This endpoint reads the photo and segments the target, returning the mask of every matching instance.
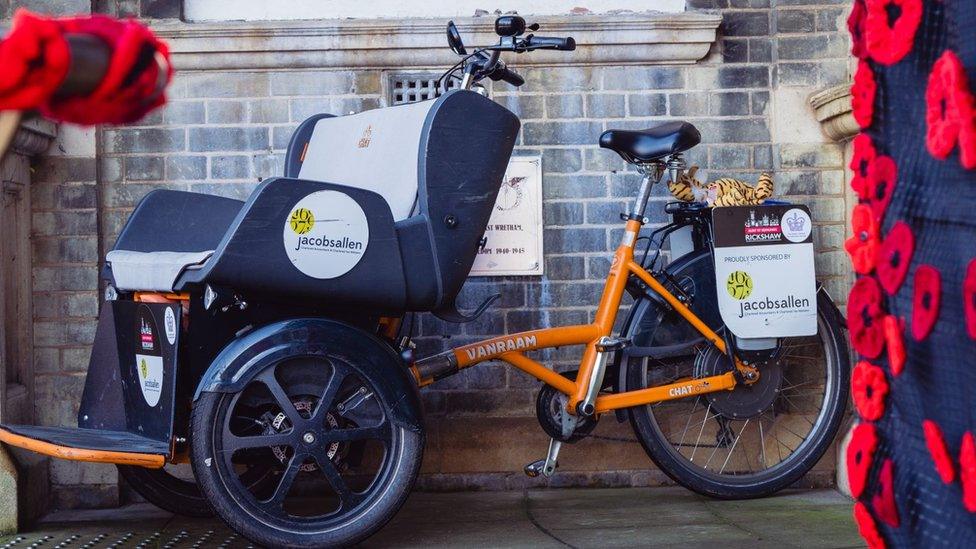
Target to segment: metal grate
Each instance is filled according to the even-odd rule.
[[[439,90],[436,85],[441,73],[412,73],[408,74],[394,73],[389,76],[388,85],[388,97],[389,105],[397,105],[433,99],[445,92],[458,87],[458,81],[453,79],[445,79]]]

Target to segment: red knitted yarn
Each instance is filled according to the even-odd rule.
[[[894,295],[903,283],[909,269],[914,249],[914,236],[910,228],[906,223],[899,221],[894,224],[881,244],[877,265],[877,275],[882,288],[890,295]]]
[[[976,444],[972,433],[967,431],[963,436],[960,451],[959,463],[960,471],[960,480],[963,490],[963,503],[967,511],[972,512],[976,512]]]
[[[890,526],[897,528],[900,524],[893,486],[894,480],[893,463],[891,459],[886,459],[883,463],[878,478],[879,490],[872,499],[872,506],[878,518],[885,522]]]
[[[852,109],[854,118],[861,128],[866,128],[870,126],[873,120],[874,104],[877,86],[871,67],[866,61],[860,61],[856,72],[851,90],[852,94]]]
[[[926,89],[926,147],[932,156],[939,159],[946,159],[958,141],[961,149],[961,161],[964,167],[971,169],[976,167],[976,128],[974,99],[968,85],[965,70],[958,56],[947,49],[933,65]]]
[[[12,25],[12,30],[0,43],[0,91],[0,110],[23,110],[35,108],[48,98],[52,96],[68,72],[70,57],[69,48],[58,23],[32,14],[22,9],[16,13]]]
[[[865,205],[858,205],[853,209],[851,222],[853,235],[845,241],[845,248],[851,258],[855,272],[862,274],[869,274],[875,269],[880,247],[878,228],[872,209]]]
[[[866,16],[866,8],[864,4],[864,0],[854,0],[851,12],[847,21],[847,25],[851,38],[852,47],[851,52],[855,57],[864,58],[867,54],[866,46],[864,42],[864,27]]]
[[[883,324],[885,343],[887,350],[889,364],[891,371],[894,376],[900,375],[903,369],[906,359],[906,354],[902,334],[904,327],[904,321],[891,315],[889,315],[884,318]]]
[[[861,422],[853,430],[851,441],[848,447],[846,457],[850,489],[854,498],[859,498],[865,487],[873,456],[877,443],[876,428],[872,423]]]
[[[882,305],[880,288],[876,280],[870,277],[861,277],[854,284],[848,298],[847,319],[852,344],[856,351],[868,358],[878,358],[885,344],[885,339],[883,329],[883,319],[885,314]]]
[[[866,0],[865,39],[866,49],[873,60],[886,65],[897,63],[912,50],[915,35],[920,23],[922,14],[922,0]],[[900,12],[894,20],[890,20],[889,13],[891,9]]]
[[[963,306],[967,332],[970,338],[976,340],[976,258],[969,262],[963,284]]]
[[[856,502],[854,506],[853,513],[860,534],[867,544],[869,549],[885,549],[885,543],[878,530],[874,520],[867,508],[862,502]]]
[[[926,445],[933,461],[936,469],[943,483],[948,484],[954,481],[955,475],[955,469],[952,459],[949,454],[941,429],[934,421],[928,420],[924,420],[922,424]]]
[[[870,166],[878,155],[872,140],[868,134],[860,133],[854,139],[852,144],[853,148],[852,158],[849,166],[853,173],[851,184],[852,188],[862,201],[870,199],[870,190],[868,182],[868,178]]]
[[[920,265],[915,273],[912,322],[912,335],[917,342],[927,338],[938,318],[941,295],[941,277],[938,271],[934,267],[927,265]]]
[[[880,224],[883,219],[894,192],[897,181],[897,167],[891,156],[879,155],[869,166],[868,182],[870,205],[876,221]]]
[[[875,421],[881,418],[885,410],[885,400],[889,388],[884,372],[881,368],[866,361],[859,361],[852,372],[851,383],[854,403],[859,415],[864,419],[870,421]]]

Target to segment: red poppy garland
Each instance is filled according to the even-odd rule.
[[[908,272],[914,250],[914,236],[909,226],[901,220],[894,224],[881,244],[877,266],[877,275],[882,288],[890,295],[894,295],[902,284]]]
[[[862,274],[869,274],[874,270],[876,263],[880,246],[879,241],[878,227],[872,209],[865,205],[857,205],[852,212],[852,236],[845,241],[845,248],[851,258],[855,272]]]
[[[976,341],[976,258],[969,262],[963,284],[963,307],[968,336]]]
[[[976,167],[976,110],[973,97],[968,86],[965,70],[959,58],[951,51],[947,49],[934,64],[930,74],[926,90],[926,146],[931,155],[939,160],[947,158],[958,141],[961,149],[961,163],[968,169]]]
[[[854,516],[860,534],[867,544],[869,549],[884,549],[885,545],[884,541],[879,532],[873,518],[865,505],[860,502],[856,502],[853,511]]]
[[[869,170],[870,166],[877,157],[877,151],[870,136],[865,133],[860,133],[854,139],[852,143],[853,150],[851,162],[849,166],[853,173],[851,182],[851,186],[860,199],[867,200],[870,198],[870,190],[868,182]]]
[[[900,524],[894,492],[894,480],[893,463],[891,459],[886,459],[881,468],[878,479],[879,490],[872,499],[872,506],[876,514],[879,518],[890,526],[897,528]]]
[[[865,37],[866,48],[871,58],[885,65],[897,63],[911,51],[915,35],[921,21],[923,5],[921,0],[866,0]]]
[[[897,166],[891,157],[880,154],[869,167],[868,182],[870,205],[876,220],[880,225],[882,220],[893,195],[897,179]]]
[[[876,427],[871,423],[861,422],[854,428],[851,440],[848,446],[846,458],[850,490],[854,498],[859,498],[864,490],[877,443]]]
[[[854,0],[852,10],[847,21],[847,27],[851,37],[851,54],[859,58],[863,58],[867,54],[866,47],[864,43],[864,26],[866,15],[866,9],[864,4],[864,0]]]
[[[912,335],[916,341],[921,341],[927,337],[936,323],[938,317],[941,295],[941,278],[939,273],[934,267],[927,265],[920,265],[915,273],[912,322]]]
[[[852,94],[852,110],[855,120],[861,128],[866,128],[870,126],[873,120],[874,108],[874,102],[877,89],[877,85],[870,65],[865,61],[858,62],[858,68],[855,74],[851,90]]]
[[[923,420],[923,431],[927,447],[935,466],[936,470],[944,484],[950,484],[955,479],[955,471],[953,462],[946,445],[941,429],[934,421],[928,420]]]
[[[960,451],[959,463],[960,471],[960,480],[963,490],[963,500],[964,506],[968,512],[976,512],[976,443],[971,432],[966,432],[963,436]]]
[[[890,368],[893,375],[897,376],[901,374],[906,360],[906,354],[902,334],[904,327],[904,320],[891,315],[887,315],[884,319],[883,325],[885,344],[887,351]]]
[[[881,418],[885,409],[885,400],[889,388],[884,372],[881,368],[866,361],[859,361],[852,372],[851,383],[854,403],[859,415],[864,419],[870,421],[875,421]]]
[[[861,277],[855,282],[849,295],[847,309],[847,320],[852,344],[857,352],[869,358],[878,358],[885,344],[883,328],[884,311],[882,307],[882,299],[880,287],[875,279],[870,277]]]

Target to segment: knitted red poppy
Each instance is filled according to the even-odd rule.
[[[862,129],[870,126],[873,120],[874,104],[877,86],[873,73],[869,64],[865,61],[858,62],[858,68],[855,74],[851,90],[852,96],[852,107],[853,115],[856,121]]]
[[[865,205],[857,205],[852,211],[852,236],[845,241],[845,248],[851,258],[854,269],[858,274],[867,274],[873,271],[876,265],[880,247],[878,227],[872,209]]]
[[[880,224],[884,217],[885,212],[892,198],[897,180],[897,167],[891,156],[879,155],[869,167],[868,184],[870,199],[870,205],[876,221]]]
[[[930,420],[923,420],[922,426],[926,444],[937,471],[943,483],[950,484],[955,479],[955,471],[953,462],[950,456],[941,430],[935,422]]]
[[[866,48],[864,42],[864,24],[866,16],[866,9],[864,4],[864,0],[855,0],[850,14],[847,21],[847,25],[851,38],[852,47],[851,52],[855,57],[862,58],[867,54]]]
[[[883,321],[884,334],[890,368],[894,376],[899,376],[903,369],[906,359],[906,354],[902,334],[904,327],[904,321],[892,315],[886,315]]]
[[[976,259],[972,259],[968,265],[963,284],[963,304],[965,320],[969,337],[976,340]]]
[[[852,143],[853,149],[852,158],[849,166],[853,173],[851,182],[851,186],[860,199],[864,200],[868,200],[870,196],[870,188],[868,184],[868,175],[870,166],[874,161],[877,156],[877,152],[870,136],[865,133],[859,133],[854,139]]]
[[[976,446],[972,433],[967,431],[963,436],[960,449],[959,465],[960,469],[960,480],[963,490],[963,503],[968,512],[976,512]]]
[[[941,278],[939,272],[934,267],[927,265],[920,265],[915,273],[912,322],[912,335],[916,341],[921,341],[929,335],[938,318],[941,293]]]
[[[865,37],[866,48],[870,56],[879,63],[890,65],[898,62],[912,50],[915,34],[920,24],[922,13],[922,0],[866,0]]]
[[[860,535],[865,541],[869,549],[885,549],[885,543],[878,530],[874,520],[866,506],[860,502],[856,502],[853,509],[853,513]]]
[[[853,513],[860,535],[865,541],[869,549],[885,549],[885,544],[870,513],[865,505],[857,501],[854,506]]]
[[[880,355],[885,343],[883,328],[884,312],[882,308],[881,293],[880,287],[874,278],[868,277],[861,277],[854,284],[849,295],[847,309],[847,321],[852,344],[857,352],[869,358],[876,358]]]
[[[890,526],[897,528],[900,523],[893,487],[894,478],[893,469],[893,463],[891,459],[886,459],[881,468],[878,479],[879,489],[872,499],[872,506],[878,518],[885,522]]]
[[[67,74],[70,62],[70,50],[58,24],[54,21],[33,15],[25,10],[19,10],[14,17],[11,32],[0,41],[0,87],[0,110],[22,110],[35,108],[54,93]],[[45,70],[36,70],[41,66]]]
[[[850,444],[848,445],[846,459],[851,493],[854,498],[859,498],[865,487],[873,456],[877,443],[876,427],[871,423],[861,422],[854,428]]]
[[[965,70],[959,58],[951,50],[946,50],[933,65],[926,89],[926,146],[932,156],[939,159],[946,159],[958,141],[961,149],[961,162],[968,170],[976,166],[976,123],[974,123],[974,99],[968,87]]]
[[[877,265],[877,275],[882,288],[890,295],[894,295],[903,283],[909,268],[914,249],[914,237],[910,227],[906,223],[899,221],[894,224],[881,244]]]
[[[858,362],[852,372],[851,383],[854,403],[861,418],[870,421],[875,421],[881,418],[885,409],[885,398],[889,391],[889,387],[883,370],[879,367],[862,360]]]

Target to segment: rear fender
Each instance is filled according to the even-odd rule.
[[[339,356],[358,366],[386,402],[392,403],[391,419],[395,424],[420,432],[423,426],[422,408],[416,383],[400,356],[385,342],[376,337],[350,325],[330,319],[302,318],[276,322],[251,331],[229,343],[216,357],[202,378],[194,396],[194,402],[203,393],[234,393],[242,390],[268,365],[294,356]]]

